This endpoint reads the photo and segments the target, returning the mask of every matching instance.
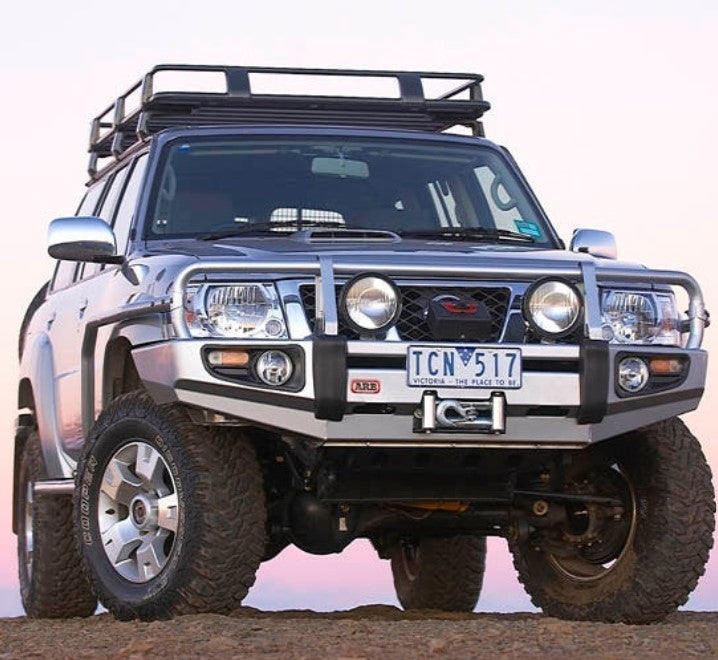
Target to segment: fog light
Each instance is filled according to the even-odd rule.
[[[648,381],[649,375],[649,370],[645,361],[636,357],[628,357],[620,361],[618,368],[618,384],[625,392],[634,393],[638,392],[644,388]]]
[[[282,351],[274,350],[270,350],[262,353],[257,360],[255,367],[257,375],[261,381],[268,385],[275,386],[280,386],[286,384],[292,376],[293,370],[293,364],[289,356]]]

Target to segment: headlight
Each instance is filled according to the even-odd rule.
[[[347,283],[342,291],[340,303],[340,308],[350,326],[361,334],[365,333],[374,334],[386,329],[395,323],[400,313],[400,298],[396,287],[389,281],[383,277],[371,275],[364,275],[356,278]]]
[[[527,291],[524,297],[523,308],[524,317],[534,331],[545,338],[557,338],[568,335],[576,330],[581,320],[582,303],[580,293],[572,284],[566,281],[553,279],[536,281]]]
[[[206,285],[196,289],[189,289],[185,297],[185,315],[190,332],[194,336],[212,336],[242,338],[264,338],[279,339],[287,337],[286,324],[275,287],[271,284],[244,283],[228,285]]]
[[[603,338],[616,343],[629,344],[680,345],[680,337],[678,317],[676,310],[675,299],[672,293],[662,293],[610,290],[602,293]]]

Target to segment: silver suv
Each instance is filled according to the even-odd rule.
[[[339,553],[356,538],[367,538],[391,567],[398,598],[403,607],[471,611],[480,596],[488,535],[506,537],[520,578],[536,606],[561,618],[644,623],[659,620],[685,602],[703,572],[712,543],[715,505],[710,471],[698,442],[677,416],[697,407],[704,388],[707,356],[700,346],[708,319],[699,285],[687,274],[618,262],[611,234],[578,229],[566,250],[508,151],[483,138],[481,75],[159,65],[92,122],[90,182],[75,217],[54,220],[49,229],[49,254],[58,260],[52,280],[29,307],[20,337],[19,415],[15,443],[15,515],[22,599],[28,615],[42,617],[90,615],[99,601],[120,619],[148,619],[195,612],[226,612],[241,605],[260,565],[291,544],[313,554]],[[287,78],[389,84],[397,93],[384,96],[327,96],[258,92],[253,86]],[[193,83],[177,90],[157,86],[167,73]],[[203,77],[220,78],[224,87],[208,92]],[[469,127],[471,135],[446,134],[454,126]]]

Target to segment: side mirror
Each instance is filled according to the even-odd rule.
[[[612,233],[604,231],[589,229],[576,229],[573,234],[569,249],[574,252],[580,252],[587,253],[593,256],[609,259],[617,259],[617,247],[615,238]]]
[[[102,263],[124,263],[124,257],[116,255],[116,239],[112,229],[103,219],[96,217],[71,217],[55,219],[51,222],[48,229],[48,254],[55,259],[74,261]]]

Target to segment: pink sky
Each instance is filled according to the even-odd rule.
[[[709,309],[716,309],[716,206],[718,86],[714,68],[718,58],[718,4],[708,1],[571,2],[535,3],[528,0],[452,2],[442,4],[440,13],[413,2],[382,3],[371,0],[330,5],[314,0],[297,3],[254,5],[208,0],[200,10],[161,0],[150,4],[128,0],[119,19],[113,6],[81,1],[70,3],[14,3],[4,13],[0,34],[2,156],[0,162],[5,253],[1,264],[7,320],[0,328],[7,379],[0,383],[0,407],[7,426],[0,467],[6,486],[0,490],[0,616],[20,614],[16,588],[15,540],[10,531],[10,490],[16,382],[16,336],[22,313],[33,293],[49,277],[50,261],[44,254],[47,221],[73,211],[83,190],[88,120],[155,62],[179,62],[476,71],[486,74],[485,95],[494,105],[485,122],[488,136],[511,148],[561,235],[568,240],[574,226],[604,228],[617,234],[620,257],[656,267],[689,270],[703,285]],[[301,607],[327,609],[394,600],[388,563],[377,560],[369,545],[358,541],[340,556],[311,557],[291,548],[263,567],[247,603],[268,608]],[[526,609],[530,606],[514,576],[503,540],[490,543],[488,572],[480,610]],[[708,390],[700,410],[686,417],[716,470],[718,457],[711,411],[717,408],[715,361],[710,367]],[[713,559],[689,606],[718,609],[718,561]],[[718,348],[717,328],[709,329],[706,348]]]

